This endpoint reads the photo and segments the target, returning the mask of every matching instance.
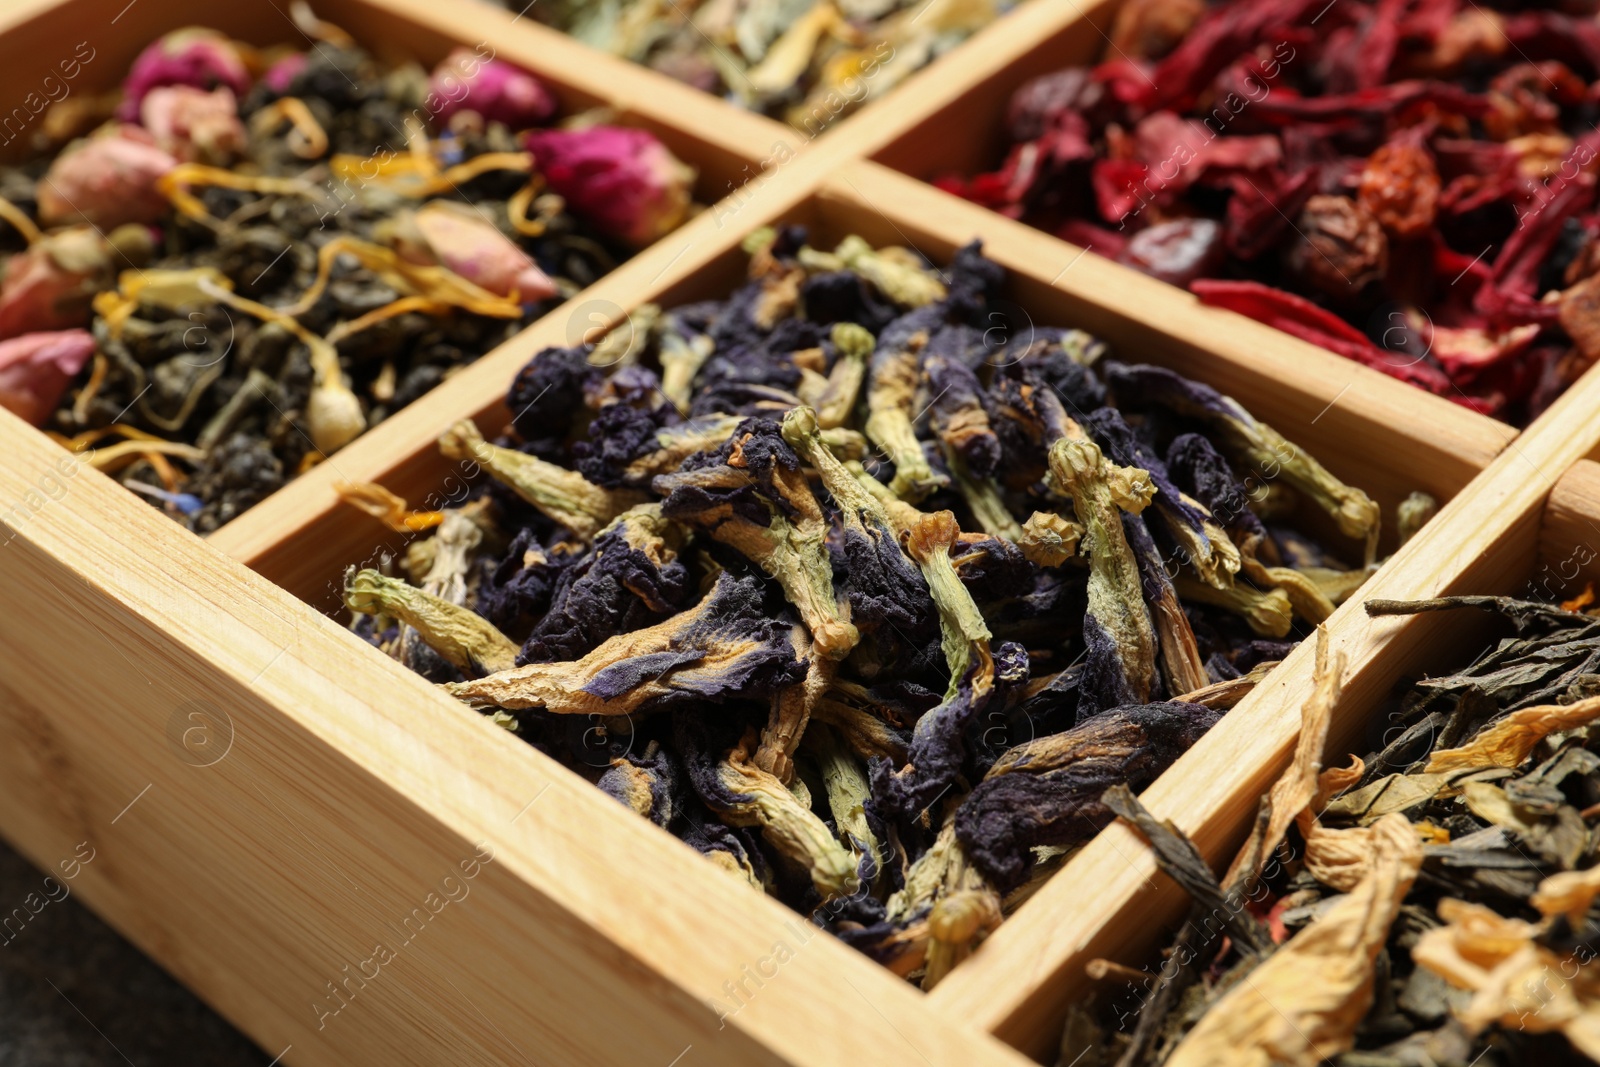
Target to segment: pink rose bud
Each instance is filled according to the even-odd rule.
[[[524,144],[535,156],[535,167],[572,210],[607,234],[636,247],[647,245],[679,226],[688,214],[695,171],[676,158],[652,133],[636,128],[597,126],[576,130],[537,130],[524,133]]]
[[[84,328],[55,332],[35,332],[0,342],[0,405],[35,425],[43,425],[57,406],[68,385],[94,353],[96,345],[92,335]]]
[[[138,118],[144,97],[151,89],[162,86],[183,85],[205,90],[220,86],[228,87],[238,96],[243,96],[250,88],[249,74],[236,46],[225,36],[214,30],[197,27],[189,27],[171,32],[145,48],[132,65],[123,85],[123,98],[117,116],[124,121],[134,121]]]
[[[306,67],[308,56],[304,53],[291,53],[275,61],[263,75],[262,82],[278,96],[288,95],[293,81]]]
[[[128,222],[154,223],[167,215],[170,203],[156,188],[157,181],[179,164],[173,156],[155,144],[152,135],[141,127],[122,126],[112,134],[93,137],[70,147],[58,156],[37,186],[36,194],[40,220],[46,227],[85,221],[106,230]]]
[[[435,108],[440,126],[447,125],[452,115],[462,111],[475,111],[487,121],[497,121],[514,130],[543,125],[556,114],[557,103],[550,91],[532,75],[518,67],[499,60],[485,59],[467,48],[456,48],[437,66],[430,78],[430,105]]]
[[[236,99],[230,88],[220,87],[209,92],[186,86],[163,86],[151,90],[145,95],[140,114],[142,126],[153,136],[160,147],[181,161],[225,165],[245,149],[248,137],[239,118]]]
[[[496,226],[468,206],[447,201],[431,201],[410,215],[414,234],[402,233],[397,243],[402,256],[420,262],[435,262],[492,293],[506,298],[514,294],[520,303],[531,303],[556,295],[558,290],[550,278],[535,264],[531,257],[501,232]]]
[[[87,325],[92,317],[91,302],[95,292],[112,284],[111,246],[97,231],[84,225],[48,235],[8,260],[0,287],[0,338],[11,338],[22,334]]]

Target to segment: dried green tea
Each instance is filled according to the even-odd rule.
[[[752,234],[748,280],[726,299],[645,311],[598,345],[543,350],[522,369],[506,396],[512,424],[491,441],[470,421],[448,428],[438,441],[444,456],[486,476],[469,492],[415,509],[377,485],[343,485],[345,500],[397,531],[431,532],[398,559],[349,573],[345,595],[355,631],[758,888],[773,894],[898,973],[931,987],[962,960],[1057,864],[1115,816],[1101,797],[1109,785],[1147,786],[1372,571],[1380,508],[1233,400],[1162,367],[1117,363],[1103,343],[1078,330],[1032,326],[1001,298],[1006,275],[973,243],[941,270],[906,248],[874,248],[857,236],[817,248],[800,228]],[[1406,507],[1408,531],[1430,512],[1420,496]],[[1304,527],[1333,531],[1323,545]]]
[[[200,27],[174,31],[137,57],[120,91],[101,97],[70,96],[53,105],[34,132],[36,159],[0,170],[0,403],[51,432],[64,445],[199,532],[214,529],[481,355],[689,215],[693,174],[646,131],[605,125],[603,114],[577,115],[556,127],[557,100],[536,77],[495,57],[491,46],[455,50],[429,73],[416,64],[382,65],[344,33],[296,5],[295,16],[313,47],[259,50]]]
[[[629,59],[743,107],[779,118],[813,137],[838,118],[884,93],[1009,10],[1014,0],[684,0],[662,4],[659,0],[552,0],[529,4],[524,0],[503,0],[504,5],[563,31],[591,46]]]
[[[1594,725],[1600,718],[1600,627],[1591,591],[1566,605],[1467,595],[1419,602],[1370,601],[1372,616],[1475,609],[1495,613],[1510,633],[1460,671],[1416,681],[1379,725],[1383,741],[1346,767],[1320,768],[1341,667],[1318,660],[1319,690],[1307,707],[1293,764],[1263,802],[1255,833],[1220,881],[1179,831],[1154,819],[1125,791],[1102,798],[1148,837],[1160,865],[1193,896],[1194,906],[1159,967],[1133,968],[1103,960],[1090,966],[1099,985],[1088,1003],[1074,1007],[1064,1035],[1062,1064],[1338,1064],[1342,1067],[1456,1067],[1600,1061],[1600,970],[1596,954],[1600,797],[1600,764]]]

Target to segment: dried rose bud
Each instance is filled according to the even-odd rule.
[[[209,92],[186,86],[165,86],[153,89],[147,93],[141,106],[140,121],[155,139],[159,146],[180,161],[225,165],[243,152],[247,144],[246,132],[238,116],[237,100],[230,88],[221,87]]]
[[[528,254],[504,235],[494,224],[468,206],[447,201],[431,201],[392,228],[393,240],[402,256],[415,262],[436,263],[497,295],[509,297],[514,294],[521,303],[531,303],[556,295],[557,287]]]
[[[1372,212],[1346,197],[1318,194],[1308,201],[1297,222],[1299,238],[1289,251],[1289,267],[1310,285],[1331,296],[1348,298],[1354,296],[1368,284],[1383,277],[1387,269],[1388,245],[1384,231]]]
[[[227,37],[214,30],[198,27],[189,27],[171,32],[147,47],[134,62],[123,85],[124,98],[117,116],[127,122],[138,118],[144,98],[152,89],[163,86],[183,85],[205,90],[220,86],[228,88],[241,97],[250,89],[250,77],[237,48]]]
[[[1432,155],[1423,145],[1407,141],[1395,141],[1380,147],[1369,157],[1361,174],[1359,197],[1360,205],[1373,215],[1386,231],[1398,237],[1412,237],[1427,231],[1433,226],[1441,183]]]
[[[564,198],[572,210],[606,233],[638,248],[648,244],[679,226],[688,214],[695,171],[676,158],[652,133],[634,128],[595,126],[582,130],[531,130],[524,135],[524,145],[534,154],[536,167],[556,193]]]
[[[288,94],[294,81],[306,67],[309,58],[305,53],[290,53],[272,63],[263,75],[261,80],[271,91],[281,96]]]
[[[436,105],[439,125],[446,125],[457,112],[473,111],[487,121],[500,122],[515,131],[543,125],[553,118],[557,110],[557,102],[552,93],[533,75],[512,64],[493,59],[485,60],[472,50],[457,47],[434,69],[429,82],[430,93],[440,102]]]
[[[95,351],[95,343],[91,334],[82,328],[55,332],[36,332],[0,341],[0,405],[35,425],[43,425],[58,404],[67,386]]]
[[[157,181],[179,164],[173,156],[153,143],[150,133],[139,127],[125,125],[109,135],[94,137],[69,148],[57,158],[38,184],[36,193],[40,220],[46,227],[85,221],[104,230],[132,222],[155,223],[167,214],[171,204],[156,188]]]
[[[95,293],[111,284],[113,272],[111,244],[91,227],[76,227],[44,237],[8,261],[0,291],[0,339],[24,334],[87,325],[91,316],[91,300]]]

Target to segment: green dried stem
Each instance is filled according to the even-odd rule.
[[[352,611],[395,618],[412,627],[427,645],[453,665],[467,674],[485,674],[513,667],[519,647],[485,619],[466,608],[374,570],[364,569],[348,580],[344,595],[345,604]]]
[[[1400,544],[1404,545],[1429,521],[1437,514],[1439,507],[1437,500],[1430,495],[1419,491],[1414,491],[1397,506],[1397,523]]]
[[[825,429],[840,427],[848,421],[853,411],[866,375],[868,364],[876,343],[871,333],[857,323],[840,322],[833,327],[831,339],[838,353],[837,359],[828,377],[826,386],[816,404],[818,423]]]
[[[1232,398],[1224,396],[1222,400],[1232,413],[1224,415],[1213,409],[1199,405],[1184,405],[1184,412],[1208,422],[1223,435],[1226,444],[1269,479],[1281,476],[1285,483],[1308,496],[1320,508],[1332,517],[1342,534],[1365,542],[1367,565],[1375,560],[1381,517],[1378,505],[1363,492],[1340,481],[1304,450],[1252,415]]]
[[[637,363],[648,348],[661,317],[661,307],[648,303],[639,306],[605,334],[588,354],[587,360],[592,366],[615,369]]]
[[[694,379],[716,349],[711,336],[702,333],[689,338],[669,319],[659,338],[659,358],[662,368],[662,393],[681,412],[687,412],[691,406]]]
[[[967,861],[963,850],[954,833],[953,806],[933,845],[908,870],[904,888],[889,898],[886,917],[896,924],[909,924],[924,938],[924,990],[930,989],[971,953],[979,941],[1001,923],[1001,896]],[[925,917],[920,925],[913,921],[918,917]]]
[[[1289,600],[1295,613],[1312,624],[1321,624],[1333,613],[1336,605],[1322,590],[1315,581],[1299,571],[1289,567],[1263,565],[1252,557],[1244,561],[1244,575],[1259,586],[1282,590]]]
[[[676,471],[688,457],[702,451],[714,450],[730,437],[743,419],[735,415],[716,415],[697,418],[658,430],[656,434],[657,449],[631,461],[624,470],[624,477],[632,483],[643,484],[655,476]]]
[[[721,623],[710,612],[714,590],[693,607],[650,627],[613,636],[576,661],[531,663],[504,669],[481,678],[441,686],[447,692],[474,707],[500,707],[512,710],[540,708],[553,713],[617,716],[630,715],[648,703],[678,692],[674,678],[714,679],[739,666],[741,658],[753,651],[753,643],[743,638],[713,642],[693,664],[643,680],[625,692],[608,700],[583,691],[603,670],[633,658],[681,650],[686,637]]]
[[[1088,611],[1106,630],[1118,647],[1123,668],[1138,703],[1149,701],[1156,679],[1156,634],[1144,600],[1137,562],[1123,532],[1121,513],[1140,514],[1155,491],[1147,472],[1109,463],[1094,442],[1060,439],[1052,446],[1048,457],[1051,474],[1057,488],[1072,499],[1077,520],[1085,526],[1081,549],[1089,556]]]
[[[1180,598],[1222,608],[1240,616],[1258,636],[1281,639],[1289,633],[1293,620],[1293,604],[1284,589],[1276,588],[1263,592],[1241,582],[1227,589],[1218,589],[1206,583],[1181,575],[1174,582]]]
[[[469,504],[469,509],[450,509],[443,512],[443,518],[432,537],[407,546],[407,568],[413,579],[424,591],[458,605],[465,605],[467,595],[467,575],[473,557],[483,540],[483,527],[475,512],[480,510]]]
[[[897,495],[914,503],[947,483],[929,464],[914,430],[915,399],[921,380],[919,351],[927,339],[925,333],[918,333],[904,349],[887,353],[880,350],[873,360],[867,397],[868,417],[865,427],[867,436],[884,451],[895,466],[895,476],[889,487]]]
[[[804,461],[814,468],[837,506],[841,509],[846,524],[861,533],[875,537],[880,535],[870,527],[876,526],[877,531],[890,531],[895,529],[885,505],[864,487],[851,472],[851,468],[837,458],[825,439],[819,415],[809,407],[798,407],[787,413],[781,424],[784,439]]]
[[[462,420],[440,437],[439,446],[444,457],[458,461],[474,461],[532,505],[585,541],[591,541],[598,532],[625,510],[648,499],[642,494],[623,490],[609,490],[593,484],[579,474],[533,456],[488,443],[471,420]]]
[[[855,868],[855,856],[839,842],[825,823],[775,776],[761,769],[750,759],[749,736],[717,765],[718,774],[726,791],[742,798],[737,806],[712,805],[729,825],[759,827],[765,840],[779,853],[809,871],[814,887],[825,900],[854,893],[859,886]]]
[[[999,486],[992,477],[979,478],[972,475],[963,457],[947,442],[942,442],[941,446],[957,490],[982,529],[988,534],[1016,542],[1021,539],[1023,530],[1004,502]]]
[[[890,299],[901,306],[915,308],[944,299],[948,290],[936,273],[920,265],[915,256],[898,249],[874,250],[866,240],[855,234],[843,239],[834,251],[834,255],[848,269],[871,282]]]
[[[794,780],[793,758],[806,732],[815,705],[828,688],[836,673],[838,661],[813,654],[812,641],[798,627],[794,636],[796,658],[807,662],[806,678],[799,684],[785,687],[772,698],[769,720],[761,733],[760,742],[754,758],[757,765],[787,785]]]
[[[869,473],[859,462],[845,462],[846,469],[858,483],[880,504],[896,532],[903,535],[918,524],[927,515],[903,499]]]
[[[1026,559],[1041,567],[1059,567],[1076,555],[1078,545],[1084,533],[1082,526],[1053,512],[1035,511],[1023,525],[1017,542]]]
[[[882,845],[868,824],[864,807],[871,794],[869,781],[864,764],[829,726],[819,723],[807,732],[804,747],[814,760],[823,784],[829,809],[838,832],[858,858],[866,855],[872,858],[874,871],[884,874],[886,857]]]
[[[973,698],[975,702],[986,696],[993,683],[993,667],[990,651],[991,634],[972,596],[960,579],[949,553],[960,534],[954,515],[946,510],[925,517],[905,537],[905,549],[922,571],[939,614],[943,649],[951,678],[944,698],[947,703],[956,698],[963,679],[973,667],[977,668],[972,677]]]

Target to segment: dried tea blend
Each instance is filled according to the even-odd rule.
[[[531,5],[524,0],[501,0],[505,6],[568,33],[587,44],[631,60],[742,106],[783,120],[813,137],[840,117],[884,93],[1009,10],[1016,0],[683,0],[663,5],[656,0],[545,0]]]
[[[199,27],[170,33],[140,53],[118,94],[60,100],[40,122],[37,159],[0,170],[0,242],[6,256],[0,291],[0,401],[197,532],[213,530],[486,352],[688,216],[693,173],[646,131],[607,126],[601,114],[575,116],[556,126],[557,99],[531,74],[494,57],[493,48],[456,49],[430,73],[415,64],[382,65],[341,31],[296,8],[313,48],[258,50]]]
[[[1594,273],[1600,264],[1595,195],[1600,27],[1585,4],[1554,9],[1456,0],[1325,4],[1308,0],[1135,0],[1119,8],[1103,63],[1042,75],[1014,93],[1006,117],[1009,156],[994,173],[941,179],[943,187],[1194,292],[1202,301],[1239,312],[1439,395],[1520,426],[1535,416],[1600,355]]]
[[[1114,816],[1100,795],[1114,783],[1145,787],[1369,575],[1377,550],[1379,507],[1231,399],[1162,367],[1122,364],[1085,332],[1009,321],[1002,270],[971,244],[941,271],[907,248],[874,248],[853,235],[830,249],[810,246],[803,228],[752,234],[748,281],[727,299],[642,311],[592,348],[547,348],[526,365],[507,393],[512,425],[494,442],[465,420],[441,435],[442,454],[488,477],[469,493],[414,509],[378,485],[342,485],[344,499],[398,531],[421,531],[401,560],[349,572],[345,597],[355,631],[762,890],[772,893],[900,974],[933,986],[1066,856]],[[1403,508],[1403,536],[1432,511],[1420,493]]]
[[[1320,768],[1340,667],[1319,657],[1319,691],[1307,705],[1294,763],[1262,803],[1255,833],[1220,880],[1181,833],[1148,815],[1131,795],[1113,791],[1101,799],[1148,836],[1160,865],[1194,897],[1194,908],[1161,962],[1138,970],[1105,960],[1089,965],[1099,984],[1088,1003],[1074,1007],[1063,1039],[1062,1064],[1334,1064],[1344,1067],[1455,1067],[1600,1061],[1600,967],[1596,962],[1599,839],[1591,825],[1600,812],[1600,763],[1593,726],[1600,717],[1600,620],[1591,590],[1565,605],[1466,595],[1421,602],[1371,601],[1373,616],[1476,609],[1497,614],[1509,634],[1461,671],[1415,682],[1380,725],[1380,745],[1344,767]]]

